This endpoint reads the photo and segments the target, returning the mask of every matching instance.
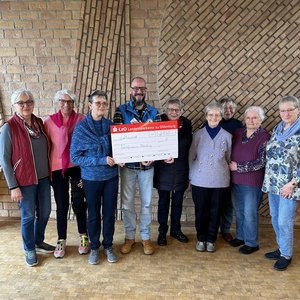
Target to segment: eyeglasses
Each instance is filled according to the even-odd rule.
[[[177,114],[179,114],[181,110],[180,109],[168,108],[167,109],[168,112],[173,112]]]
[[[279,110],[280,113],[289,113],[295,110],[296,109],[298,108],[293,108],[293,109]]]
[[[221,117],[221,115],[219,114],[213,114],[209,113],[208,115],[207,113],[207,117],[211,118],[212,117]]]
[[[132,87],[130,88],[136,92],[140,91],[139,90],[143,92],[146,92],[147,88],[145,87]]]
[[[69,100],[59,99],[59,102],[63,105],[67,104],[68,105],[73,105],[74,103],[74,101],[73,100]]]
[[[33,100],[26,100],[28,101],[23,102],[25,101],[19,101],[14,104],[16,104],[22,108],[26,105],[26,106],[30,107],[33,106],[34,102]]]
[[[102,107],[100,106],[106,107],[107,106],[107,102],[106,102],[96,101],[98,102],[93,102],[91,103],[98,107]]]

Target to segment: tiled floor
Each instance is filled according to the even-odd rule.
[[[266,260],[263,255],[266,251],[272,250],[275,245],[273,231],[270,226],[260,227],[261,247],[259,251],[248,256],[240,254],[237,249],[231,247],[220,238],[217,242],[217,251],[213,253],[200,253],[195,251],[195,232],[193,227],[184,227],[183,231],[189,236],[190,240],[189,244],[181,244],[177,240],[168,237],[168,247],[158,247],[154,255],[150,256],[143,255],[141,243],[136,243],[132,253],[125,255],[120,255],[119,263],[109,264],[101,251],[100,265],[92,266],[87,263],[87,256],[80,256],[77,251],[77,241],[76,226],[74,221],[70,221],[67,254],[63,259],[56,259],[51,255],[38,255],[40,265],[30,268],[25,265],[18,221],[0,221],[0,235],[1,239],[0,256],[0,299],[152,299],[279,299],[300,299],[300,246],[299,237],[295,242],[295,253],[292,264],[287,271],[279,272],[271,268],[274,262]],[[54,244],[56,240],[56,225],[54,221],[50,221],[47,228],[46,241]],[[115,244],[118,254],[120,245],[123,241],[124,232],[122,223],[118,222],[116,227]],[[153,241],[157,236],[157,226],[153,224]],[[300,229],[296,229],[295,234],[296,238],[300,236]]]

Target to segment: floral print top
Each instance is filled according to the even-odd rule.
[[[267,161],[266,165],[265,174],[262,190],[265,192],[278,195],[280,194],[280,189],[294,178],[298,181],[298,186],[295,188],[291,198],[289,199],[296,200],[300,200],[300,184],[299,186],[300,178],[300,129],[295,134],[283,141],[279,141],[276,137],[274,131],[270,140],[267,144],[266,151],[266,157]]]

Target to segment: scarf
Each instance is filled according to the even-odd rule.
[[[59,154],[60,152],[60,157],[62,160],[62,176],[64,176],[64,174],[67,169],[70,162],[70,148],[71,140],[75,125],[76,125],[77,121],[77,115],[74,110],[73,110],[71,114],[68,119],[67,123],[64,126],[63,121],[63,116],[61,112],[62,111],[57,112],[57,113],[50,116],[51,119],[60,130],[60,135],[59,133],[60,141],[60,149]]]
[[[25,128],[30,136],[31,137],[35,139],[38,139],[40,137],[41,133],[41,131],[38,124],[37,123],[34,115],[32,113],[31,118],[31,125],[28,124],[25,120],[20,114],[16,113],[17,116],[23,120],[25,124]]]
[[[275,136],[278,141],[284,141],[292,136],[298,131],[300,130],[300,117],[298,117],[298,118],[290,127],[285,130],[284,129],[285,123],[282,121],[275,127],[274,132]]]

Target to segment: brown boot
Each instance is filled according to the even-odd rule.
[[[128,254],[131,250],[133,245],[135,244],[135,240],[133,239],[125,239],[125,241],[123,245],[121,246],[120,251],[120,252],[124,254]]]
[[[144,254],[149,255],[150,255],[154,253],[155,249],[150,239],[148,240],[143,240],[142,243],[144,250]]]

